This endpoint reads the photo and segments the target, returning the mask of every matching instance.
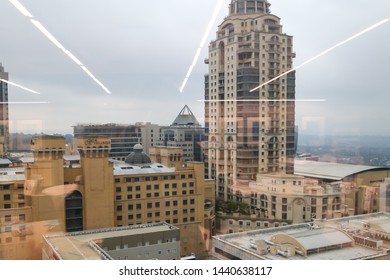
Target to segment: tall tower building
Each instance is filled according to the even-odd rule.
[[[8,80],[8,73],[4,71],[4,68],[0,62],[0,143],[2,147],[3,150],[0,152],[6,152],[8,144],[9,138],[9,121],[8,100],[8,84],[1,80]]]
[[[292,61],[294,57],[292,37],[283,33],[280,18],[270,13],[270,3],[266,0],[232,0],[229,9],[229,14],[219,26],[215,39],[209,44],[209,57],[205,61],[209,66],[209,71],[205,78],[205,109],[206,127],[209,143],[207,150],[208,164],[208,177],[217,179],[217,197],[227,200],[232,198],[231,186],[247,184],[252,180],[256,180],[256,174],[293,173],[295,117],[295,72],[291,72],[255,90],[258,86],[269,81],[292,68]]]

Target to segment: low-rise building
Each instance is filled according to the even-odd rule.
[[[305,178],[300,176],[285,174],[258,174],[257,180],[246,184],[238,184],[232,187],[229,194],[232,198],[231,204],[236,205],[238,212],[231,208],[231,213],[226,213],[226,207],[222,213],[217,216],[217,230],[221,233],[227,233],[240,232],[259,228],[276,227],[290,224],[294,224],[308,222],[318,218],[327,218],[327,219],[353,215],[354,209],[350,207],[346,204],[347,192],[340,184],[320,184],[317,180]]]
[[[276,227],[283,225],[309,222],[315,219],[328,219],[382,211],[389,205],[388,200],[387,182],[390,175],[390,167],[382,167],[342,164],[304,160],[296,159],[295,164],[295,175],[275,173],[263,174],[258,174],[256,180],[250,182],[238,180],[236,184],[230,187],[227,194],[229,202],[218,209],[217,222],[217,231],[222,234],[252,230],[257,228]]]
[[[180,259],[180,232],[178,228],[165,223],[153,223],[155,224],[138,225],[90,230],[64,234],[46,235],[43,238],[42,255],[44,260],[146,260],[150,259],[169,260],[175,260]]]
[[[380,188],[386,179],[386,178],[390,178],[390,166],[372,166],[360,165],[344,164],[328,162],[323,162],[300,160],[295,160],[295,174],[308,178],[312,178],[318,180],[319,184],[342,183],[343,187],[347,192],[347,196],[346,203],[349,208],[355,208],[355,215],[377,212],[380,211],[379,206],[381,197],[380,196]]]
[[[213,239],[213,256],[219,259],[268,260],[342,260],[365,259],[390,259],[390,214],[386,213],[376,213],[328,220],[317,220],[313,223],[308,223],[272,228],[215,236]]]
[[[215,228],[214,194],[215,190],[214,181],[204,179],[204,165],[200,162],[188,162],[184,165],[169,163],[171,167],[152,162],[144,152],[140,144],[135,145],[133,152],[123,161],[108,159],[111,142],[110,138],[80,137],[77,142],[79,155],[65,156],[65,141],[64,137],[39,135],[33,138],[31,147],[35,159],[20,169],[23,174],[3,175],[0,182],[1,205],[1,230],[8,235],[1,238],[7,246],[2,246],[2,259],[13,259],[17,256],[12,253],[12,246],[25,240],[13,238],[11,243],[9,236],[17,226],[30,222],[56,221],[56,232],[78,232],[84,230],[89,230],[166,222],[179,228],[181,237],[180,256],[187,256],[192,254],[201,255],[208,254],[210,250],[210,240]],[[26,255],[18,258],[28,259],[32,254],[26,250]],[[11,230],[7,224],[15,222]]]

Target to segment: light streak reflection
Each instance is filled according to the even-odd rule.
[[[221,10],[224,0],[219,0],[214,10],[211,18],[208,24],[205,32],[203,36],[200,44],[197,50],[191,65],[190,66],[188,70],[184,80],[180,88],[180,93],[182,93],[183,92],[188,80],[190,77],[194,67],[195,67],[206,41],[216,20],[218,15]]]
[[[353,40],[374,29],[390,21],[390,17],[389,17],[363,30],[352,36],[333,46],[329,48],[315,56],[309,59],[298,66],[287,71],[260,85],[250,90],[250,92],[252,92],[276,80],[283,76],[287,75],[287,74],[296,70],[310,63],[326,54],[343,45]]]
[[[57,47],[61,50],[85,72],[89,75],[89,77],[103,89],[106,93],[111,94],[107,87],[103,85],[103,83],[99,81],[85,65],[73,54],[68,50],[49,32],[38,20],[34,19],[31,13],[17,0],[9,0],[23,15],[29,18],[30,18],[31,23],[43,34]]]

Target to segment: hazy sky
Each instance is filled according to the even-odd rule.
[[[40,96],[9,85],[10,102],[48,102],[40,104],[10,104],[11,132],[19,131],[55,133],[73,132],[72,126],[78,123],[106,123],[111,122],[124,124],[146,121],[162,125],[170,125],[184,105],[188,105],[199,120],[203,121],[203,103],[198,101],[204,99],[204,76],[208,67],[202,62],[207,56],[207,43],[214,39],[216,28],[228,14],[229,0],[225,0],[205,46],[183,92],[179,90],[207,28],[218,0],[150,0],[146,1],[124,0],[19,0],[31,13],[61,44],[81,61],[112,93],[108,94],[62,51],[53,44],[24,16],[7,0],[0,0],[0,61],[9,73],[11,81],[40,92]],[[390,135],[390,21],[298,69],[297,74],[296,99],[325,99],[321,102],[297,102],[296,113],[296,122],[301,133],[336,134],[373,134]],[[271,12],[281,18],[284,33],[294,36],[294,50],[297,55],[293,65],[297,66],[338,43],[381,21],[390,17],[390,0],[271,0]]]

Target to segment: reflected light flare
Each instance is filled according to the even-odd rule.
[[[206,41],[216,20],[218,15],[221,10],[224,0],[219,0],[214,10],[211,18],[209,22],[200,44],[197,50],[191,65],[190,66],[188,70],[184,80],[180,88],[180,93],[182,93],[190,76],[191,76],[192,71],[196,64],[198,60],[201,53],[202,48],[203,48]]]
[[[26,101],[23,101],[19,102],[0,102],[0,104],[49,104],[49,102],[45,101],[30,102]]]
[[[325,99],[264,99],[266,100],[258,99],[237,99],[233,100],[229,99],[224,99],[222,100],[196,100],[199,102],[260,102],[258,101],[265,102],[324,102],[327,100]]]
[[[24,16],[28,17],[33,25],[44,35],[57,47],[61,50],[85,72],[86,72],[89,77],[103,89],[106,93],[111,94],[107,87],[103,85],[103,83],[99,81],[85,65],[74,55],[68,50],[49,32],[38,20],[34,19],[31,13],[17,0],[9,0]]]
[[[0,81],[8,84],[19,88],[32,93],[36,94],[40,94],[40,93],[34,90],[27,88],[23,86],[7,80],[1,79],[0,80]]]
[[[335,45],[322,52],[319,54],[304,62],[298,66],[289,70],[270,80],[250,90],[250,92],[252,92],[276,80],[283,76],[287,75],[287,74],[296,70],[315,60],[328,53],[341,46],[374,29],[390,21],[390,17],[389,17],[365,29]]]

